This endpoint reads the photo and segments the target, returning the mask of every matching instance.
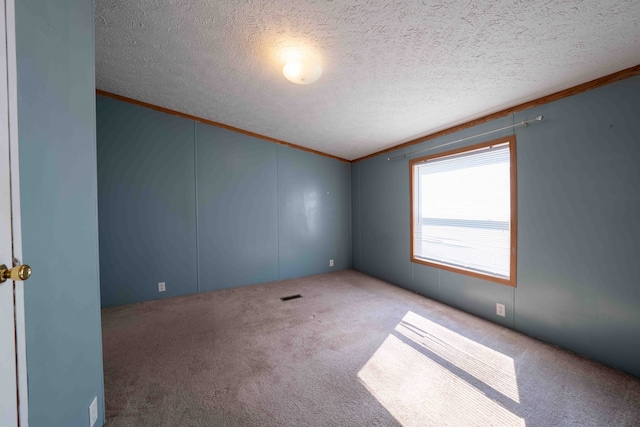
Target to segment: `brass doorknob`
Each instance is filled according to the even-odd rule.
[[[30,266],[25,264],[25,265],[18,266],[8,269],[6,265],[2,264],[0,267],[0,283],[4,282],[8,279],[13,280],[18,280],[23,281],[28,279],[31,275],[32,270]]]

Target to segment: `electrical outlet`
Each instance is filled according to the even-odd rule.
[[[97,396],[93,398],[93,400],[89,407],[89,416],[90,422],[89,427],[94,427],[98,417],[98,413]]]
[[[332,267],[334,266],[334,261],[335,260],[331,259],[329,261],[329,266]]]
[[[499,316],[505,317],[505,305],[503,304],[497,303],[496,306],[496,314]]]
[[[158,292],[165,292],[166,289],[165,282],[159,282],[158,285]]]

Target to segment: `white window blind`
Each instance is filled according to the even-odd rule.
[[[432,159],[415,164],[413,173],[414,181],[413,249],[415,258],[502,278],[510,279],[511,223],[510,158],[509,143]]]

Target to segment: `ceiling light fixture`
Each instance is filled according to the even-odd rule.
[[[312,83],[318,80],[322,74],[322,67],[309,59],[298,59],[288,62],[283,68],[283,74],[288,80],[294,83],[304,85]]]

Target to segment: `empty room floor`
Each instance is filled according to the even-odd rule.
[[[102,309],[107,426],[539,426],[640,426],[640,383],[639,379],[355,271],[345,271]],[[302,295],[282,302],[283,296]]]

